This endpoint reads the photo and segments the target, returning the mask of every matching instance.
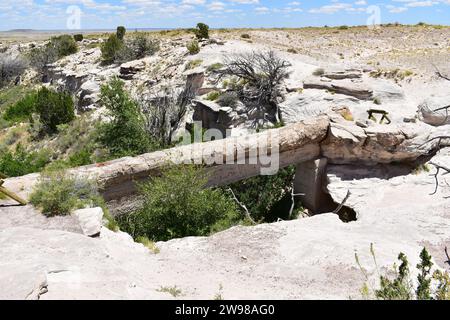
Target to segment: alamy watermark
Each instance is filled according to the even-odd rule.
[[[80,30],[81,28],[81,21],[82,11],[80,7],[79,6],[71,5],[73,6],[69,6],[66,10],[66,12],[68,15],[66,22],[66,25],[67,29],[72,30]]]

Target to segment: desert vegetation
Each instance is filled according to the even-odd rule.
[[[241,217],[235,204],[222,190],[206,188],[207,174],[201,169],[190,166],[169,169],[163,173],[162,177],[153,179],[148,183],[140,185],[140,192],[144,197],[144,203],[142,208],[132,214],[120,217],[118,221],[121,228],[136,238],[144,236],[155,241],[167,240],[189,236],[205,236],[215,231],[220,231],[228,228],[240,221]]]
[[[381,300],[450,300],[450,276],[448,272],[437,269],[432,272],[433,265],[432,258],[425,247],[420,254],[420,263],[416,265],[417,272],[416,287],[411,276],[410,266],[407,256],[403,253],[398,254],[399,265],[393,265],[394,275],[379,275],[379,284],[375,289],[368,281],[361,290],[362,296],[369,299],[374,298]],[[364,276],[368,279],[367,273],[361,265],[357,254],[355,254],[356,261],[360,268]],[[373,244],[370,249],[374,263],[378,268]]]
[[[150,39],[149,37],[141,33],[137,32],[126,37],[126,29],[123,27],[118,27],[116,34],[112,34],[101,47],[102,55],[102,60],[104,64],[121,63],[138,59],[155,54],[159,49],[159,45],[158,41]]]

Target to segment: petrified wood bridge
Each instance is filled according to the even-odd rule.
[[[311,120],[294,124],[278,129],[269,130],[242,138],[230,138],[208,142],[183,146],[133,157],[127,157],[108,162],[71,169],[70,173],[79,177],[84,177],[97,180],[101,191],[107,201],[116,200],[134,195],[136,191],[136,182],[143,181],[153,176],[159,175],[162,169],[174,163],[187,163],[206,164],[210,173],[210,185],[223,185],[261,174],[267,167],[275,165],[280,168],[297,164],[296,184],[296,192],[307,194],[301,201],[313,211],[320,211],[323,173],[327,163],[342,164],[354,163],[372,165],[380,163],[411,162],[419,158],[433,153],[437,148],[436,144],[424,143],[437,134],[432,128],[424,126],[421,135],[407,134],[423,128],[417,125],[407,124],[400,127],[393,125],[376,125],[364,129],[351,122],[331,116],[324,115]],[[39,176],[38,173],[22,177],[7,179],[4,186],[24,197],[28,195]]]

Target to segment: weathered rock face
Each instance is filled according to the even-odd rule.
[[[340,94],[351,96],[361,100],[371,100],[373,97],[373,92],[370,87],[363,83],[359,81],[358,82],[349,80],[333,81],[328,81],[322,80],[315,78],[310,78],[305,80],[304,85],[304,89],[319,89],[326,90]]]
[[[280,108],[283,121],[288,124],[297,122],[313,118],[325,113],[330,113],[333,107],[338,106],[354,105],[358,100],[355,98],[339,94],[333,95],[321,90],[311,89],[303,92],[290,95],[284,102],[280,104]]]
[[[332,70],[324,72],[323,77],[334,80],[353,79],[360,79],[362,76],[362,71],[357,69],[349,69],[345,70],[336,70],[334,71]]]
[[[85,110],[89,107],[97,104],[99,100],[100,90],[100,86],[97,82],[90,80],[88,80],[81,85],[78,96],[79,96],[78,101],[78,105],[81,110]]]
[[[441,126],[445,125],[450,124],[450,95],[446,95],[442,96],[434,97],[427,98],[424,102],[419,105],[418,110],[418,116],[420,120],[430,125],[435,126]]]
[[[145,61],[141,60],[134,60],[136,61],[132,61],[124,63],[120,66],[120,73],[119,77],[125,80],[129,80],[133,79],[134,75],[142,71],[146,68],[146,64]]]
[[[362,163],[369,165],[380,163],[405,162],[412,161],[423,155],[426,155],[432,151],[433,145],[425,143],[433,137],[437,133],[429,130],[424,126],[422,135],[418,135],[414,133],[417,129],[415,125],[407,124],[400,126],[395,126],[373,125],[367,128],[362,128],[350,122],[349,124],[337,123],[331,123],[329,133],[326,140],[322,144],[322,155],[327,158],[332,163]]]

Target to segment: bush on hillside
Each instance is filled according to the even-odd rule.
[[[110,64],[115,62],[118,58],[120,51],[123,50],[124,44],[125,43],[116,36],[118,35],[112,34],[107,40],[107,41],[102,44],[101,48],[102,56],[102,60],[104,64]]]
[[[424,247],[420,254],[420,263],[416,265],[418,277],[416,282],[412,282],[407,256],[403,253],[398,254],[398,259],[400,263],[398,267],[394,264],[394,275],[379,275],[379,284],[378,289],[374,289],[370,284],[368,275],[362,266],[359,260],[358,254],[355,253],[356,262],[365,278],[366,282],[361,291],[362,295],[366,298],[374,298],[380,300],[450,300],[450,274],[437,269],[432,273],[433,264],[431,256]],[[376,267],[378,268],[373,244],[371,244],[370,251]],[[380,270],[376,271],[380,274]],[[417,285],[415,288],[414,283]]]
[[[70,94],[57,92],[43,87],[37,93],[35,105],[35,110],[39,116],[39,120],[43,127],[43,133],[47,133],[52,134],[58,131],[57,127],[62,124],[66,124],[70,122],[75,118],[74,103]]]
[[[28,120],[32,114],[35,110],[35,107],[37,99],[37,93],[34,92],[27,95],[23,98],[14,104],[9,106],[5,111],[3,115],[3,118],[8,121],[14,122],[18,122]]]
[[[137,103],[131,99],[125,90],[123,81],[115,78],[108,83],[102,86],[100,104],[107,109],[111,118],[110,122],[100,125],[99,130],[99,141],[101,145],[107,149],[112,157],[131,156],[145,153],[155,149],[156,146],[147,133],[145,127],[145,119]]]
[[[121,229],[131,234],[134,238],[145,237],[155,241],[162,241],[189,236],[205,236],[215,231],[223,230],[230,227],[241,219],[235,204],[230,198],[219,189],[206,189],[207,177],[204,171],[190,165],[166,170],[161,177],[153,178],[150,182],[140,185],[139,189],[145,201],[142,208],[130,215],[117,218]]]
[[[20,56],[13,56],[7,53],[0,53],[0,88],[1,88],[9,84],[10,82],[15,81],[23,74],[27,66],[27,64],[24,59]]]
[[[122,63],[139,59],[149,56],[154,55],[159,49],[159,42],[151,39],[143,34],[138,34],[131,38],[126,40],[116,53],[115,62]]]
[[[38,48],[33,48],[29,54],[29,58],[32,66],[36,68],[38,71],[43,72],[49,64],[51,64],[64,57],[76,53],[78,49],[77,43],[73,37],[69,35],[60,35],[62,36],[52,37],[48,43],[42,47]]]
[[[73,36],[75,41],[78,42],[79,42],[83,41],[84,37],[83,34],[76,34]]]
[[[91,181],[70,176],[63,170],[47,170],[41,174],[40,180],[34,188],[29,201],[36,207],[42,210],[43,214],[47,216],[68,215],[74,210],[89,207],[104,207],[104,202],[98,192],[95,184]]]
[[[27,174],[41,171],[50,161],[50,155],[48,150],[43,150],[36,152],[27,152],[24,147],[20,144],[18,144],[14,152],[10,151],[2,151],[0,154],[0,172],[6,175],[11,177],[22,176]]]
[[[186,47],[188,50],[189,54],[194,55],[199,53],[200,51],[200,47],[198,41],[195,40],[188,43],[187,43]]]
[[[139,33],[136,35],[127,42],[127,46],[131,49],[133,53],[132,60],[140,59],[149,56],[154,55],[159,49],[159,41],[153,40],[146,36]]]
[[[196,36],[199,40],[205,39],[209,39],[209,26],[203,23],[198,23],[196,29],[194,29],[194,32]]]
[[[57,49],[58,58],[61,58],[75,53],[79,50],[78,49],[76,42],[72,36],[68,35],[60,35],[62,36],[51,37],[49,45]]]
[[[119,40],[123,40],[125,36],[126,32],[126,28],[123,26],[118,26],[116,30],[116,35]]]

